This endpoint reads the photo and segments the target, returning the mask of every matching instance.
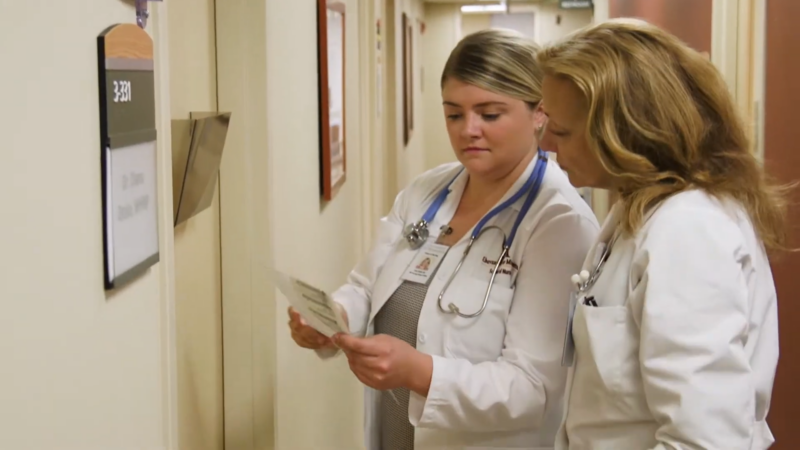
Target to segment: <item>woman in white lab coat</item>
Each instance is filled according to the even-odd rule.
[[[766,419],[778,356],[777,299],[766,251],[783,249],[786,232],[783,189],[771,185],[751,151],[746,132],[724,80],[708,60],[666,32],[640,21],[616,20],[587,28],[542,51],[538,58],[544,69],[543,108],[549,119],[541,147],[554,152],[574,185],[614,190],[620,195],[580,273],[575,276],[575,301],[565,360],[572,363],[565,398],[565,417],[555,447],[566,450],[693,449],[734,450],[767,449],[773,441]]]
[[[456,46],[444,68],[441,86],[446,127],[457,161],[439,166],[419,176],[400,192],[390,213],[380,221],[376,243],[333,297],[345,310],[352,335],[334,337],[335,345],[345,351],[353,374],[366,385],[366,442],[368,450],[443,449],[552,449],[560,418],[566,371],[560,364],[571,272],[577,271],[600,227],[591,210],[555,163],[538,150],[537,134],[545,120],[539,109],[541,72],[535,61],[536,45],[515,33],[493,30],[467,36]],[[328,339],[308,328],[295,312],[290,312],[292,335],[298,344],[328,355],[337,349]],[[421,217],[426,219],[430,240],[420,228]],[[510,243],[509,256],[499,257],[505,243]],[[468,247],[469,252],[460,268],[456,268]],[[481,232],[470,248],[471,236]],[[484,297],[490,284],[492,288],[485,304]]]

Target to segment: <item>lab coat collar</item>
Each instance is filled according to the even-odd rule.
[[[523,172],[503,196],[495,205],[496,206],[502,203],[515,194],[521,189],[534,169],[535,165],[539,158],[536,153]],[[449,192],[457,195],[452,195],[453,198],[460,198],[466,186],[469,176],[467,170],[462,170],[449,186]],[[518,212],[527,196],[523,195],[511,205],[511,208]],[[550,160],[547,164],[550,165]],[[540,187],[540,194],[542,190]]]
[[[602,226],[597,241],[600,242],[608,242],[618,227],[620,220],[621,201],[618,200],[612,205]]]
[[[603,224],[598,238],[598,242],[608,242],[614,233],[619,227],[621,221],[621,217],[624,212],[623,209],[623,201],[619,198],[611,207]],[[642,226],[647,223],[663,203],[663,201],[645,211],[641,223]]]
[[[617,230],[620,222],[621,206],[621,202],[617,201],[611,206],[602,226],[599,234],[596,239],[595,244],[587,254],[583,264],[582,269],[591,270],[595,267],[600,256],[606,245],[609,245],[613,235]]]

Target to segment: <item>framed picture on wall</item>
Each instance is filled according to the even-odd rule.
[[[331,201],[346,180],[345,111],[345,3],[337,0],[318,0],[317,7],[318,37],[319,123],[320,188],[324,201]]]
[[[414,72],[413,61],[413,21],[403,12],[401,21],[402,39],[402,57],[403,107],[403,129],[404,145],[408,145],[413,130],[414,114],[413,95],[414,91],[413,86],[413,76]]]

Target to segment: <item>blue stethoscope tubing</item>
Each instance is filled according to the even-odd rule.
[[[548,161],[546,153],[538,148],[537,155],[537,160],[533,170],[523,186],[511,197],[490,211],[477,223],[472,232],[468,243],[461,258],[454,271],[448,279],[438,297],[438,306],[441,311],[447,313],[453,313],[465,318],[477,317],[485,310],[492,290],[493,284],[500,266],[509,254],[510,249],[520,225],[539,193],[544,177]],[[500,257],[496,261],[480,310],[471,314],[462,313],[457,306],[451,302],[446,309],[442,308],[441,302],[450,284],[459,271],[475,241],[485,229],[486,223],[502,211],[516,202],[527,192],[527,196],[518,214],[510,233],[505,239]],[[431,223],[450,191],[450,185],[454,182],[455,177],[439,194],[424,214],[422,219],[416,226],[415,230],[427,228],[427,224]],[[407,231],[406,238],[412,243]]]

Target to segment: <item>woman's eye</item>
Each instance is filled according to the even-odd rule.
[[[449,114],[451,115],[446,115],[446,118],[449,120],[456,120],[460,118],[462,116],[459,114]]]
[[[499,118],[500,114],[483,114],[482,116],[484,120],[489,121],[493,121]]]

